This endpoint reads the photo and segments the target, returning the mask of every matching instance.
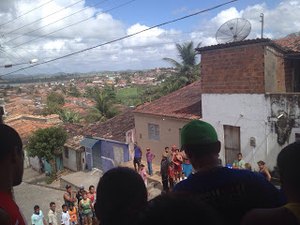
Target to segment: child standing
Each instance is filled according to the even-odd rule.
[[[68,211],[70,218],[70,225],[77,225],[78,223],[77,214],[77,210],[73,203],[71,203]]]
[[[63,213],[62,211],[61,220],[61,224],[64,225],[70,225],[70,216],[68,212],[68,208],[66,204],[63,204],[62,207]]]
[[[146,168],[144,164],[141,164],[139,168],[139,173],[141,176],[144,182],[146,187],[147,187],[147,175]]]

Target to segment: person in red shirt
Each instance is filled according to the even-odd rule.
[[[17,205],[14,200],[12,191],[13,187],[21,184],[23,175],[24,159],[24,155],[22,142],[20,137],[18,133],[12,128],[4,124],[0,124],[0,224],[3,225],[26,225],[25,221]]]

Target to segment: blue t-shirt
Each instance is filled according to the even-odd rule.
[[[140,147],[139,146],[135,146],[134,149],[134,158],[141,158],[142,157],[142,153]]]
[[[244,214],[248,211],[255,208],[270,208],[282,206],[285,203],[282,194],[273,185],[260,175],[246,170],[235,170],[224,167],[218,167],[206,172],[200,172],[190,175],[187,179],[180,182],[174,187],[174,192],[184,192],[194,194],[201,200],[210,205],[218,211],[222,220],[227,224],[240,224],[240,221]]]
[[[187,164],[183,163],[182,166],[184,175],[186,176],[184,177],[188,177],[192,172],[192,165],[191,164]]]

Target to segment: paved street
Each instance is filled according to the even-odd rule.
[[[49,209],[49,203],[52,201],[56,203],[58,213],[59,212],[61,212],[61,206],[63,203],[63,191],[61,191],[49,188],[39,186],[25,183],[23,182],[22,184],[14,188],[15,198],[17,203],[21,209],[26,219],[28,224],[32,224],[31,223],[30,219],[33,212],[33,208],[35,204],[39,205],[45,216],[46,214],[47,216]]]

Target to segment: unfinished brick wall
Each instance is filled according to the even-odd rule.
[[[202,86],[201,88],[203,93],[265,93],[264,76],[264,45],[257,42],[256,44],[237,46],[220,49],[206,50],[201,52],[201,76]]]

